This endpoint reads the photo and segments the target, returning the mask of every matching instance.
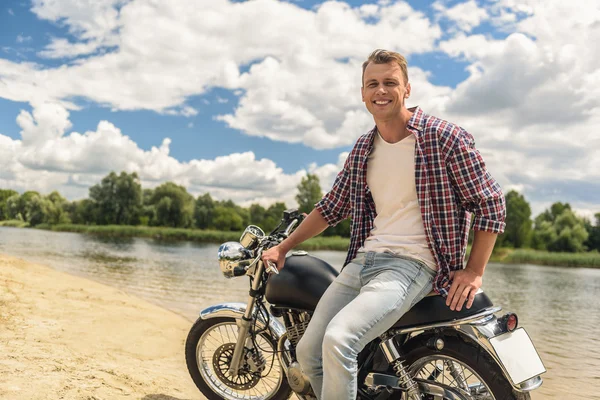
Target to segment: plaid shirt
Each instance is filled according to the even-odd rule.
[[[428,244],[438,265],[438,270],[433,286],[436,293],[447,296],[448,292],[444,285],[450,283],[449,272],[462,269],[465,255],[471,218],[471,213],[475,214],[474,229],[498,233],[503,233],[505,225],[505,201],[500,186],[488,172],[480,153],[475,149],[473,137],[463,129],[444,120],[426,114],[416,106],[406,128],[416,136],[415,155],[415,173],[416,189]],[[330,226],[347,218],[352,217],[351,240],[345,266],[353,259],[371,231],[376,213],[374,201],[367,183],[367,161],[373,146],[374,137],[377,132],[376,128],[360,137],[348,157],[342,170],[337,176],[332,188],[315,206]]]

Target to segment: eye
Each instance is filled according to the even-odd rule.
[[[396,84],[396,82],[390,81],[388,82],[386,82],[386,86],[395,86]]]
[[[373,88],[377,86],[377,83],[372,83],[368,84],[368,87]]]

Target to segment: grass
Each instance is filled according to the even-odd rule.
[[[8,220],[4,221],[0,221],[0,226],[7,227],[13,227],[22,228],[27,227],[30,225],[28,223],[20,220]]]
[[[494,255],[493,260],[505,263],[533,264],[553,266],[574,267],[585,267],[600,268],[600,255],[597,251],[580,253],[551,252],[528,249],[499,249],[498,253],[504,253],[502,254]]]
[[[232,232],[209,230],[160,227],[112,225],[99,226],[95,225],[61,224],[55,225],[41,224],[35,228],[63,232],[72,232],[111,237],[145,237],[164,240],[183,240],[204,243],[222,243],[228,241],[238,241],[240,236],[241,232]],[[512,264],[524,263],[553,266],[582,267],[600,268],[600,253],[596,252],[578,253],[562,253],[523,249],[497,248],[492,255],[491,261]],[[306,241],[297,247],[300,249],[309,250],[327,250],[348,251],[349,238],[319,236]],[[29,225],[22,221],[0,221],[0,226],[19,227],[26,227]]]

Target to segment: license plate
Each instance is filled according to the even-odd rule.
[[[515,331],[503,334],[490,339],[490,342],[499,358],[509,375],[513,383],[517,385],[542,373],[547,372],[529,336],[524,328],[520,328]]]

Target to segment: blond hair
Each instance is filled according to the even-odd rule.
[[[376,64],[385,64],[395,62],[399,65],[404,78],[406,85],[408,82],[408,73],[407,71],[408,67],[407,62],[405,57],[400,54],[396,52],[381,49],[377,49],[370,54],[367,60],[363,63],[362,68],[362,83],[364,86],[364,74],[367,66],[372,62]]]

